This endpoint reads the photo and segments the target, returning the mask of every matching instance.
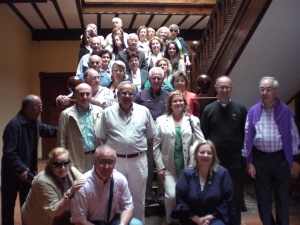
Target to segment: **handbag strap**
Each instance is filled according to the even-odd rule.
[[[191,119],[191,116],[189,116],[189,121],[191,128],[192,134],[196,133],[195,132],[195,130],[193,122]]]
[[[110,182],[109,198],[108,204],[107,217],[107,224],[109,224],[111,210],[112,202],[113,192],[114,184],[114,180],[112,175]]]

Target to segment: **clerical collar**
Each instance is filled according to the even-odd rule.
[[[226,108],[224,107],[228,106],[231,101],[231,99],[226,103],[221,103],[218,99],[219,104],[223,107]]]

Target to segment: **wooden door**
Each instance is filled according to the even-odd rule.
[[[56,99],[58,95],[66,95],[70,93],[70,92],[67,86],[67,82],[69,78],[75,74],[73,73],[46,73],[42,72],[39,74],[40,80],[40,89],[41,97],[43,104],[43,110],[41,114],[41,121],[46,124],[57,126],[60,114],[65,108],[56,106]],[[57,146],[57,138],[42,138],[42,158],[47,159],[48,154],[53,148]]]

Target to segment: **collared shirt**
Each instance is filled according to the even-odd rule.
[[[112,147],[119,154],[132,154],[148,150],[147,149],[147,139],[150,139],[154,137],[156,133],[156,129],[151,115],[149,111],[146,107],[133,103],[131,111],[128,116],[120,107],[120,104],[114,104],[113,106],[109,107],[104,110],[101,122],[100,137],[102,139],[107,139],[106,144]]]
[[[108,88],[100,86],[94,97],[95,99],[96,100],[100,102],[100,106],[103,110],[104,109],[107,107],[112,105],[113,104],[114,96]]]
[[[282,149],[282,141],[280,133],[278,127],[274,118],[275,112],[275,106],[277,103],[270,109],[267,109],[262,103],[262,109],[259,121],[255,125],[255,132],[256,130],[254,141],[254,146],[258,149],[264,152],[275,152]],[[292,142],[293,154],[299,154],[299,149],[298,147],[299,143],[299,139],[294,137],[299,137],[298,131],[293,117],[291,117],[291,125],[292,129],[291,130]],[[248,127],[249,122],[247,116],[245,127],[245,131],[244,148],[241,155],[245,156],[247,155],[246,148],[247,141]]]
[[[109,196],[110,179],[104,183],[98,176],[95,171],[94,166],[93,169],[84,174],[83,177],[86,178],[86,182],[76,193],[73,200],[72,200],[70,208],[72,216],[71,220],[74,224],[74,222],[97,221],[102,220],[107,221],[107,208]],[[132,209],[134,208],[131,195],[128,186],[127,180],[122,174],[115,170],[114,169],[112,174],[114,181],[113,196],[111,210],[110,221],[115,215],[117,207],[122,211],[128,209]]]
[[[93,114],[91,104],[87,112],[83,111],[81,107],[77,105],[76,104],[76,108],[78,113],[78,120],[80,125],[80,129],[82,134],[83,142],[83,147],[85,152],[91,151],[96,149],[95,143],[96,139],[94,128]]]
[[[141,82],[140,69],[138,68],[136,72],[135,77],[133,75],[133,71],[131,70],[132,79],[132,83],[137,87],[138,91],[141,91]]]
[[[136,94],[134,102],[138,104],[142,105],[148,108],[152,116],[153,120],[155,120],[160,116],[164,114],[166,109],[166,102],[169,96],[169,92],[162,90],[158,91],[156,94],[156,96],[154,96],[153,89],[151,88],[146,88],[140,92]]]
[[[92,54],[93,53],[89,53],[83,56],[82,57],[79,62],[77,69],[76,76],[78,76],[84,73],[85,71],[85,69],[89,68],[88,66],[89,58]]]
[[[100,85],[103,87],[109,87],[110,83],[111,83],[110,74],[106,72],[101,72],[100,70]]]

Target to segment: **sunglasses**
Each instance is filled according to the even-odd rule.
[[[70,164],[70,160],[65,160],[67,161],[59,162],[61,161],[52,162],[52,166],[55,168],[62,168],[62,166],[66,167],[67,166]]]

